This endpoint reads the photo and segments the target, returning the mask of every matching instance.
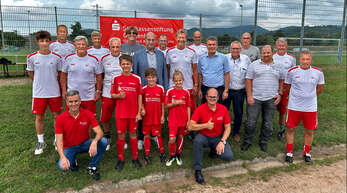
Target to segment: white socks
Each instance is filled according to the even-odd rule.
[[[38,139],[39,144],[40,143],[44,143],[44,134],[39,134],[37,135]]]

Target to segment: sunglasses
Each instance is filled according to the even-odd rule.
[[[215,96],[206,96],[210,99],[217,99],[219,97]]]
[[[133,34],[137,35],[139,33],[134,32],[130,32],[126,34]]]

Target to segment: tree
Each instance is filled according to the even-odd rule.
[[[87,34],[82,30],[82,26],[81,26],[80,22],[76,22],[76,23],[71,25],[72,33],[71,32],[70,37],[72,40],[77,36],[82,35],[87,37]]]
[[[218,41],[218,44],[221,46],[229,46],[232,41],[238,40],[237,38],[230,36],[227,34],[222,35],[224,36],[219,36],[217,37]]]
[[[13,31],[15,32],[4,32],[4,39],[5,45],[20,47],[24,47],[25,45],[26,39],[22,36],[17,34],[17,31]],[[1,40],[1,35],[0,37],[0,42]]]
[[[276,40],[280,37],[284,37],[285,36],[284,32],[280,29],[278,30],[277,30],[274,32],[273,39]]]

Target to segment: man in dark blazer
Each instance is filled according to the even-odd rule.
[[[145,37],[146,49],[141,50],[136,52],[133,57],[133,72],[141,77],[142,84],[143,86],[147,85],[147,82],[145,78],[145,71],[147,68],[152,67],[156,69],[158,74],[158,84],[163,85],[165,90],[169,89],[168,88],[168,80],[167,73],[166,60],[163,53],[155,48],[156,41],[156,37],[154,33],[150,32],[145,35]]]
[[[167,71],[166,60],[163,53],[157,49],[155,49],[156,39],[156,35],[152,32],[148,32],[145,36],[146,49],[141,50],[136,52],[133,57],[133,72],[141,77],[142,84],[143,86],[147,85],[147,81],[145,78],[145,72],[147,68],[152,67],[156,69],[158,75],[157,78],[158,78],[157,83],[163,86],[166,91],[168,88],[168,76]],[[144,136],[142,130],[142,121],[140,121],[138,128],[138,149],[141,150],[143,149],[143,142]]]

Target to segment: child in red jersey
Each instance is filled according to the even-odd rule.
[[[162,163],[165,162],[166,157],[165,157],[162,137],[161,132],[162,125],[165,121],[164,114],[164,98],[165,98],[163,86],[156,84],[157,80],[157,73],[156,69],[152,68],[148,68],[145,72],[145,77],[148,83],[147,85],[143,87],[143,107],[141,113],[143,117],[143,125],[144,141],[145,155],[144,160],[146,165],[151,163],[151,159],[149,155],[150,153],[150,133],[156,138],[160,154],[160,160]]]
[[[142,105],[142,89],[141,78],[136,75],[131,73],[132,63],[132,57],[128,55],[122,55],[119,59],[122,70],[122,74],[114,77],[111,87],[111,97],[116,100],[116,107],[115,116],[118,136],[117,145],[118,161],[115,167],[116,171],[121,171],[124,166],[124,148],[126,131],[128,128],[129,132],[131,149],[132,149],[132,159],[133,163],[136,168],[141,168],[142,166],[138,158],[137,134],[136,133],[137,127],[137,123],[141,118],[140,112]]]
[[[182,154],[184,134],[185,136],[187,133],[187,127],[189,123],[190,117],[190,97],[189,92],[182,87],[184,79],[182,72],[180,72],[177,68],[173,74],[173,81],[175,86],[169,89],[166,94],[165,102],[165,106],[168,110],[169,116],[168,114],[169,137],[169,149],[170,157],[168,161],[166,162],[166,166],[171,166],[175,160],[178,165],[182,165],[181,152]],[[177,152],[176,154],[176,137],[178,133],[177,145],[178,143]]]

